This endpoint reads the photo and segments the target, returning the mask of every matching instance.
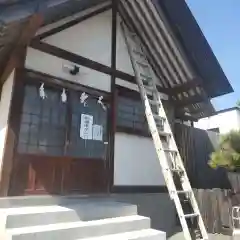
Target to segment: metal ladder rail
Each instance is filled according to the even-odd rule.
[[[153,138],[155,147],[162,166],[163,172],[164,177],[171,197],[174,201],[176,206],[180,221],[184,232],[185,238],[190,240],[191,238],[190,232],[185,218],[198,217],[198,223],[203,239],[208,239],[206,230],[198,208],[198,206],[192,190],[180,155],[174,139],[171,130],[170,126],[167,120],[166,114],[162,106],[161,100],[155,84],[152,77],[153,96],[154,100],[159,104],[159,108],[162,114],[166,120],[165,123],[167,130],[168,128],[169,138],[170,144],[176,153],[177,163],[180,168],[183,175],[183,185],[182,183],[183,191],[180,193],[189,193],[190,197],[189,198],[193,207],[194,213],[186,215],[184,215],[183,209],[178,194],[179,194],[176,188],[170,168],[167,161],[167,157],[165,153],[164,148],[159,135],[157,126],[155,120],[153,116],[152,109],[150,105],[150,101],[148,98],[147,93],[142,80],[141,79],[141,73],[139,74],[138,68],[138,64],[134,60],[133,52],[129,44],[129,40],[126,31],[128,31],[122,23],[123,30],[125,39],[132,64],[134,70],[141,95],[142,100],[145,106],[146,111],[145,111],[147,118],[150,130]],[[170,154],[171,161],[173,163],[175,159],[173,159],[174,155]],[[139,47],[142,51],[142,46],[139,40]],[[143,50],[141,53],[143,57],[144,55]],[[149,64],[149,68],[151,68]]]

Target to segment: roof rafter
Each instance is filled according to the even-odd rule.
[[[3,84],[6,80],[15,67],[17,67],[19,54],[22,52],[21,49],[29,45],[29,44],[31,40],[34,36],[36,32],[42,24],[43,23],[43,19],[42,15],[38,14],[34,14],[29,20],[27,23],[15,45],[13,48],[9,57],[5,64],[0,73],[0,84]]]
[[[193,78],[193,79],[180,85],[173,87],[172,89],[175,95],[176,94],[183,93],[183,92],[187,92],[192,89],[195,89],[197,87],[203,87],[203,85],[199,78]]]
[[[69,21],[59,25],[59,26],[54,27],[49,30],[39,34],[33,39],[40,40],[41,40],[48,37],[60,32],[77,24],[88,19],[104,12],[111,9],[112,5],[111,2],[100,7],[99,6],[94,8],[93,11],[87,11],[89,12],[85,14],[80,16],[75,19]]]
[[[174,102],[177,107],[183,107],[193,104],[200,103],[206,101],[206,97],[201,95],[196,95],[189,97],[185,97],[180,100],[176,101],[178,100],[174,101]]]

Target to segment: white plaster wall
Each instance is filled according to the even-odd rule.
[[[152,185],[166,185],[161,171],[161,167],[157,157],[153,143],[151,139],[142,137],[135,136],[123,133],[117,133],[115,136],[115,148],[114,171],[114,185],[130,185],[136,186],[141,185],[145,186]]]
[[[0,102],[0,169],[1,171],[3,157],[5,145],[7,129],[8,127],[8,122],[10,106],[12,96],[12,92],[14,75],[14,70],[9,77],[5,82],[2,88],[2,90]]]
[[[110,76],[106,74],[87,68],[80,66],[80,72],[78,75],[74,76],[68,73],[63,67],[64,64],[70,64],[62,59],[39,51],[32,48],[28,48],[27,53],[26,63],[25,64],[26,68],[45,73],[49,74],[57,78],[57,77],[82,84],[83,85],[95,88],[101,90],[110,92]]]
[[[227,133],[232,130],[239,130],[240,128],[240,115],[239,111],[235,110],[231,110],[233,111],[224,112],[207,118],[200,119],[195,125],[196,128],[205,129],[205,130],[215,128],[219,128],[220,134],[224,134]]]
[[[74,53],[88,58],[103,64],[110,66],[111,64],[111,11],[109,11],[99,14],[78,24],[45,39],[46,42],[53,45]]]
[[[47,38],[44,41],[50,44],[80,55],[103,64],[110,66],[111,64],[111,40],[112,36],[111,23],[112,11],[110,10],[91,18],[86,20],[74,26]],[[134,74],[122,31],[120,27],[120,23],[121,19],[118,16],[117,39],[117,59],[116,64],[118,69],[132,75]]]

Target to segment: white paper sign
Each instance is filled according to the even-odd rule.
[[[83,139],[88,139],[88,140],[92,139],[92,135],[93,121],[93,116],[84,114],[81,114],[81,120],[80,133],[80,137]]]
[[[103,127],[100,125],[93,125],[93,140],[102,141],[103,139]]]

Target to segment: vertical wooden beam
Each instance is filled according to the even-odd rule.
[[[11,178],[13,166],[14,156],[14,152],[18,133],[19,117],[20,117],[19,113],[21,108],[19,99],[21,98],[22,92],[22,88],[21,77],[21,73],[24,67],[25,63],[26,53],[27,47],[34,36],[36,32],[43,23],[43,17],[41,14],[35,13],[29,20],[22,32],[20,36],[16,41],[15,46],[12,50],[7,60],[2,72],[0,72],[0,83],[3,84],[7,80],[9,76],[15,69],[13,86],[8,123],[5,143],[5,147],[3,155],[2,164],[2,169],[0,169],[0,196],[7,196],[9,192]]]
[[[116,124],[116,76],[114,73],[116,70],[116,61],[117,51],[116,53],[117,45],[117,20],[118,4],[118,0],[112,0],[112,34],[111,55],[111,66],[112,70],[111,79],[111,99],[110,103],[109,120],[108,118],[109,124],[109,170],[110,174],[109,181],[109,191],[111,191],[114,184],[114,155]]]
[[[21,100],[23,93],[23,87],[22,89],[23,84],[21,80],[21,74],[23,70],[26,56],[26,47],[18,48],[18,54],[16,58],[16,63],[15,67],[10,74],[14,71],[14,75],[11,100],[8,120],[7,125],[7,131],[6,135],[5,146],[3,154],[2,165],[0,180],[0,196],[7,196],[9,193],[10,183],[11,179],[14,160],[14,152],[16,144],[18,133],[18,127],[20,119],[21,105],[22,101]]]

